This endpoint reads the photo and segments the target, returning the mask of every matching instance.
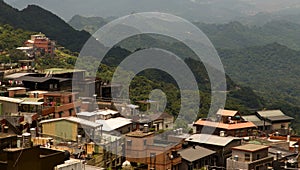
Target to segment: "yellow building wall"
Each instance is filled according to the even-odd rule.
[[[43,134],[48,135],[55,137],[58,137],[63,139],[68,140],[76,141],[77,133],[77,123],[72,122],[65,120],[61,120],[59,121],[44,123],[42,124]]]

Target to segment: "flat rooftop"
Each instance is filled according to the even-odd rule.
[[[269,146],[260,145],[256,144],[247,144],[243,145],[231,148],[234,150],[238,150],[250,152],[254,152],[265,149],[269,148]]]
[[[137,130],[132,132],[131,132],[127,134],[126,135],[126,136],[131,137],[136,137],[141,138],[149,136],[155,134],[152,132],[144,133],[143,131]]]

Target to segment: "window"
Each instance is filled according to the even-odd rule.
[[[59,113],[59,118],[61,118],[63,113],[64,112],[59,112],[58,115]]]
[[[144,143],[145,146],[147,144],[147,140],[145,138]]]
[[[261,159],[260,158],[260,155],[258,153],[256,159],[257,160]]]
[[[136,129],[136,123],[133,123],[133,129]]]
[[[72,113],[73,109],[69,109],[69,116],[72,116]]]
[[[156,153],[150,153],[150,158],[155,158],[156,157]]]
[[[55,100],[56,104],[61,104],[61,99],[60,98],[56,98]]]
[[[240,135],[240,131],[238,129],[237,131],[236,129],[235,134],[236,137]]]
[[[245,161],[250,161],[250,154],[249,153],[245,153]]]
[[[245,131],[244,130],[240,130],[240,136],[244,136]]]
[[[127,140],[127,146],[132,146],[132,141],[131,140]]]

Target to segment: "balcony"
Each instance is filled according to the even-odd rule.
[[[55,106],[55,111],[56,113],[67,110],[75,108],[79,106],[80,106],[80,102],[78,101],[74,101],[76,102],[65,104],[60,105],[62,106],[57,105],[59,106]]]

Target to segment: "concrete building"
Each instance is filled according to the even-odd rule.
[[[93,139],[95,135],[95,130],[101,126],[100,124],[76,117],[67,117],[63,118],[59,118],[46,120],[41,121],[40,123],[42,126],[42,135],[60,139],[66,141],[77,141],[77,136],[80,135],[87,140],[88,139]]]
[[[61,164],[64,162],[65,158],[65,153],[61,151],[54,150],[40,147],[41,146],[35,146],[37,147],[27,148],[12,148],[4,149],[0,154],[0,169],[3,170],[18,170],[22,169],[23,170],[53,170],[56,165]]]
[[[26,47],[30,47],[36,49],[38,52],[39,50],[40,55],[48,54],[53,55],[55,52],[55,42],[50,40],[50,39],[45,36],[45,34],[39,33],[40,34],[31,35],[31,39],[26,41],[25,44]]]
[[[126,160],[136,165],[139,163],[140,165],[144,165],[144,168],[149,170],[153,169],[158,170],[178,170],[181,162],[181,158],[178,152],[182,147],[181,142],[180,144],[167,141],[154,140],[154,133],[145,131],[143,132],[138,130],[127,134],[126,133],[125,152]]]
[[[239,146],[232,148],[232,157],[228,158],[227,160],[227,164],[226,169],[229,170],[241,169],[250,170],[267,170],[269,166],[270,168],[272,165],[273,158],[272,156],[268,156],[268,150],[269,146],[260,145],[252,144],[248,144]]]
[[[204,168],[209,166],[210,165],[216,165],[216,159],[217,159],[215,154],[216,152],[212,150],[204,148],[204,147],[197,146],[193,146],[179,151],[179,153],[182,158],[182,162],[179,167],[179,169],[189,170],[198,169]]]
[[[226,167],[226,159],[232,156],[232,148],[238,146],[242,145],[241,144],[242,139],[241,138],[233,137],[223,137],[214,135],[202,134],[195,134],[184,140],[189,143],[187,144],[190,146],[197,146],[197,145],[211,150],[216,151],[216,159],[215,161],[217,166],[224,167]]]
[[[44,116],[48,116],[48,114],[50,118],[56,118],[72,116],[76,116],[76,112],[79,112],[80,110],[80,103],[78,100],[77,93],[67,92],[51,92],[44,94],[44,107],[42,115]]]

